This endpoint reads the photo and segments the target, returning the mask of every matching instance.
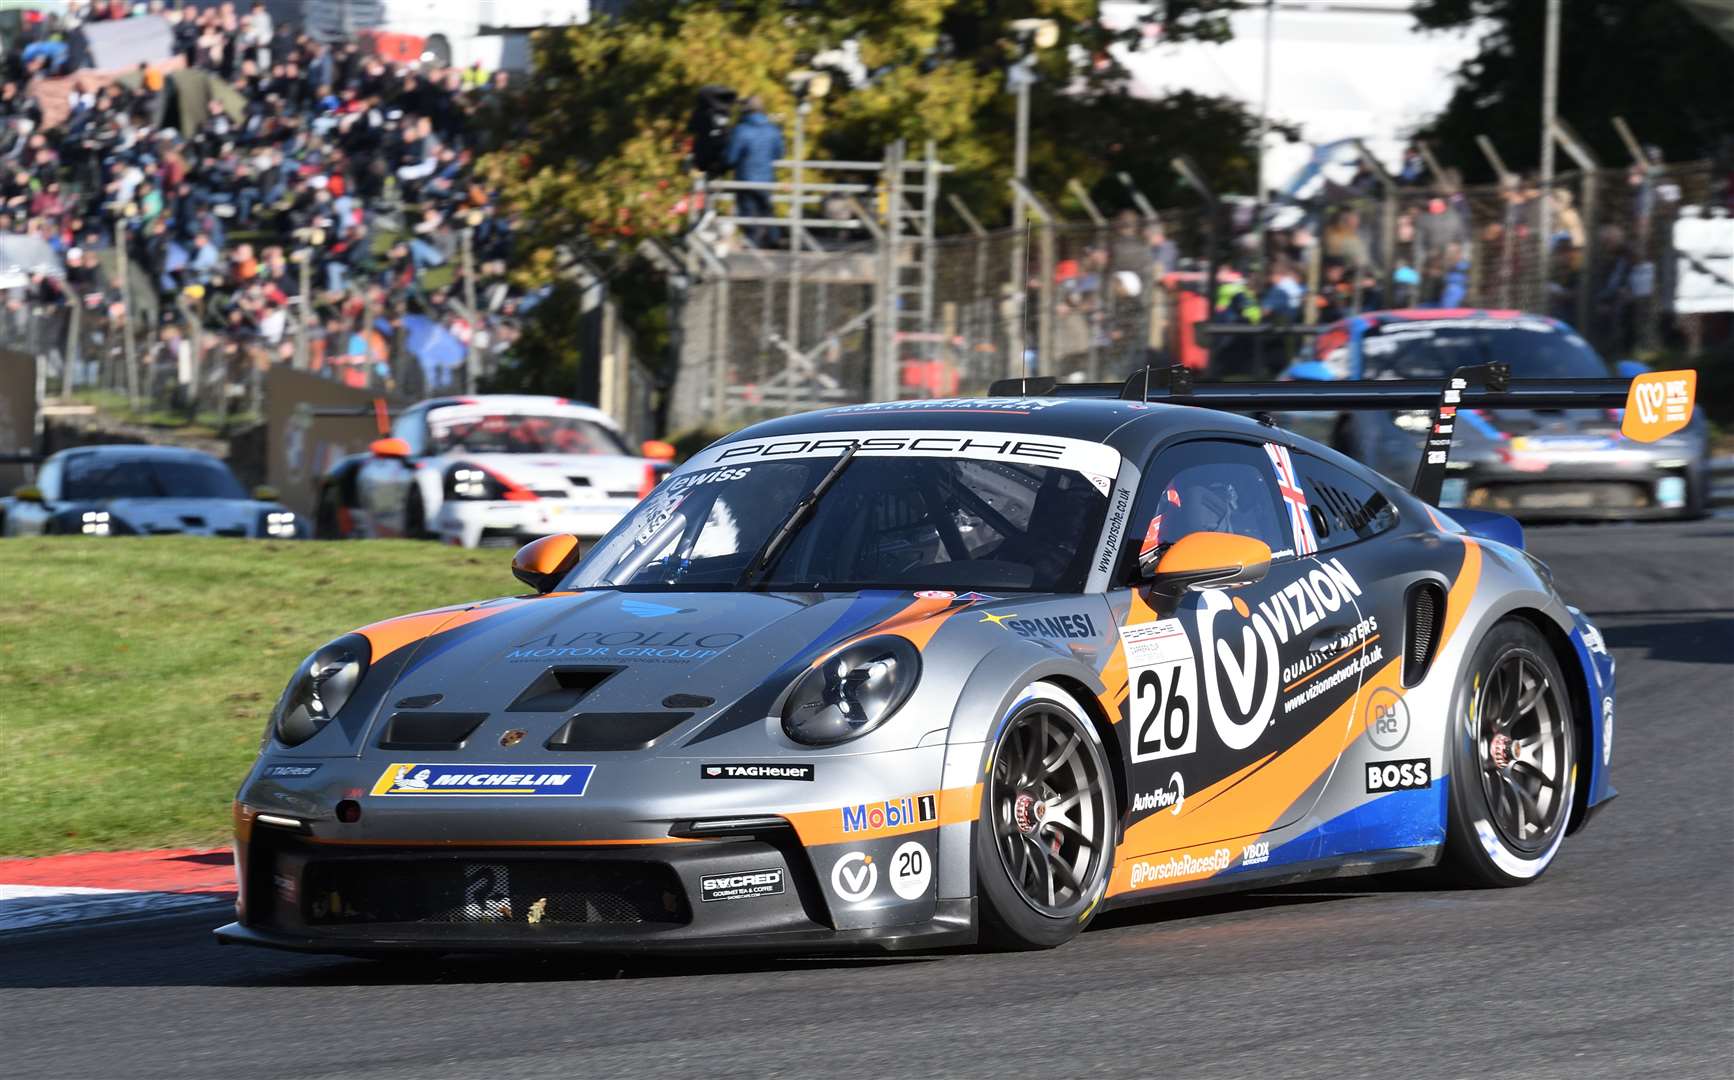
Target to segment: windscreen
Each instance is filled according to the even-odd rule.
[[[501,453],[603,455],[625,455],[627,450],[617,435],[602,424],[575,415],[498,412],[480,412],[468,409],[435,409],[428,418],[433,453]]]
[[[1535,319],[1487,320],[1461,322],[1426,321],[1385,323],[1369,330],[1361,343],[1365,374],[1369,378],[1442,379],[1458,368],[1497,361],[1508,363],[1514,379],[1571,379],[1608,377],[1608,369],[1591,347],[1578,335]]]
[[[788,460],[740,459],[682,471],[646,499],[581,564],[569,588],[618,587],[655,590],[730,589],[746,584],[768,589],[830,591],[891,588],[997,591],[1081,591],[1102,528],[1113,469],[1094,476],[1070,467],[990,457],[855,454],[766,568],[748,575],[748,565],[839,459],[834,451],[824,456],[792,457]]]
[[[61,498],[70,501],[171,497],[179,498],[246,499],[247,494],[229,470],[217,461],[120,456],[105,454],[83,454],[70,457],[65,464]]]

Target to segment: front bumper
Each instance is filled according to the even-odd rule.
[[[1502,463],[1477,461],[1449,471],[1442,489],[1441,506],[1493,511],[1524,520],[1653,519],[1686,516],[1694,511],[1692,494],[1701,479],[1689,465],[1665,465],[1655,462],[1609,465],[1592,461],[1550,465],[1543,469],[1519,469]]]
[[[432,525],[432,530],[441,541],[466,547],[495,546],[515,546],[552,533],[570,533],[586,539],[600,538],[613,528],[636,504],[636,500],[614,499],[588,502],[545,498],[532,501],[489,501],[449,500],[442,504]]]
[[[928,949],[975,942],[974,899],[931,900],[910,922],[840,929],[829,913],[817,869],[790,827],[740,835],[684,842],[597,847],[557,846],[335,846],[284,830],[255,829],[249,842],[237,846],[240,881],[237,921],[214,932],[219,942],[323,953],[573,951],[618,954],[661,952],[783,952]]]

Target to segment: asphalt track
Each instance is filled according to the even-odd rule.
[[[1720,1077],[1734,1073],[1734,520],[1680,526],[1578,526],[1531,530],[1531,548],[1551,562],[1566,594],[1595,615],[1619,661],[1621,725],[1614,753],[1620,798],[1566,848],[1541,882],[1519,890],[1453,893],[1414,879],[1363,879],[1115,913],[1058,952],[883,960],[658,962],[623,968],[469,959],[410,969],[214,946],[211,914],[35,936],[0,946],[0,1077],[369,1078],[810,1075],[1301,1077]]]

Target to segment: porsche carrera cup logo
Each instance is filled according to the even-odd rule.
[[[595,767],[589,763],[539,770],[519,765],[394,763],[386,767],[370,793],[376,796],[469,797],[553,796],[578,797],[584,794]]]

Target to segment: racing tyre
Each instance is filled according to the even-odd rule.
[[[1552,862],[1564,838],[1573,807],[1577,753],[1568,692],[1561,670],[1545,638],[1528,622],[1512,619],[1498,623],[1480,644],[1456,701],[1450,748],[1449,817],[1444,869],[1458,883],[1473,887],[1506,887],[1524,884],[1538,877]]]
[[[433,535],[427,530],[423,498],[418,487],[412,487],[407,503],[405,514],[404,537],[408,539],[421,540],[432,539]]]
[[[975,838],[974,858],[983,944],[1012,950],[1056,947],[1080,933],[1097,908],[1112,870],[1116,822],[1114,786],[1107,755],[1093,722],[1071,696],[1053,683],[1037,682],[1026,688],[1010,709],[994,741]]]
[[[315,516],[315,537],[324,540],[346,539],[350,538],[343,528],[340,490],[336,484],[327,484],[320,489]]]

